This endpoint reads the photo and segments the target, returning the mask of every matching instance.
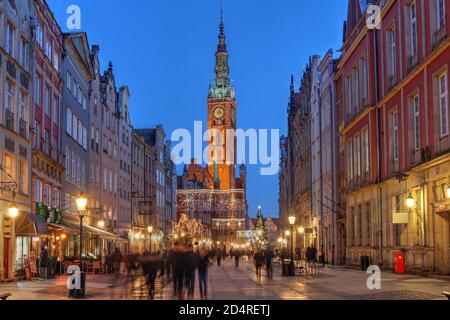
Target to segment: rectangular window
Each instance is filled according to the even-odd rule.
[[[356,67],[355,66],[352,70],[352,95],[353,93],[352,100],[353,104],[352,106],[354,110],[359,110],[359,86],[358,75],[358,71]]]
[[[362,130],[362,138],[363,166],[363,171],[365,174],[369,172],[370,165],[369,150],[369,135],[368,128],[366,128]]]
[[[358,134],[354,137],[353,141],[354,153],[354,165],[355,177],[358,178],[361,176],[361,152],[360,135]]]
[[[399,137],[398,118],[398,112],[396,111],[392,113],[392,135],[393,135],[392,139],[393,143],[393,157],[394,161],[398,161],[399,159]]]
[[[40,203],[42,203],[42,181],[38,180],[35,180],[35,202]]]
[[[71,174],[70,176],[71,170],[71,152],[69,148],[69,147],[66,146],[65,155],[65,167],[66,177],[66,181],[71,181]]]
[[[439,30],[445,26],[445,0],[436,0],[437,2],[437,30]]]
[[[80,185],[81,185],[81,160],[80,156],[77,156],[77,184]]]
[[[20,60],[19,61],[23,68],[27,70],[28,68],[28,43],[23,39],[21,39],[20,43],[19,52],[20,56]]]
[[[413,123],[414,137],[414,146],[415,150],[419,150],[421,146],[420,131],[420,110],[419,97],[417,94],[413,99],[413,115],[414,119]]]
[[[51,206],[51,189],[50,185],[46,184],[44,186],[44,195],[43,204],[47,206]]]
[[[410,42],[411,40],[410,47],[410,55],[413,56],[417,55],[417,21],[416,10],[416,6],[415,2],[414,2],[409,5],[409,9],[410,28],[409,33],[410,31]]]
[[[6,32],[6,37],[5,42],[6,50],[8,54],[14,57],[14,45],[15,41],[14,40],[15,28],[9,23],[7,23]]]
[[[36,40],[41,48],[43,48],[43,30],[39,22],[37,22],[36,25]]]
[[[53,207],[55,208],[59,208],[60,206],[60,193],[58,189],[54,189],[53,194]]]
[[[81,120],[78,119],[78,137],[77,142],[81,145],[83,145],[83,126]]]
[[[347,76],[344,81],[345,100],[346,108],[345,107],[347,116],[351,116],[352,112],[351,95],[350,82],[350,78]]]
[[[365,58],[361,58],[360,61],[360,69],[361,89],[361,97],[364,107],[367,103],[367,61]]]
[[[59,98],[56,96],[54,96],[53,99],[53,123],[57,125],[59,124]]]
[[[19,119],[22,120],[26,121],[27,117],[26,118],[27,107],[28,95],[22,91],[20,91],[19,106],[19,111],[18,116],[19,114]]]
[[[394,78],[396,71],[396,40],[395,31],[396,30],[392,29],[388,32],[389,40],[389,75]]]
[[[87,128],[85,127],[83,127],[83,146],[86,151],[88,147],[87,142]]]
[[[41,148],[41,134],[40,123],[38,122],[36,122],[35,127],[35,149],[38,150]]]
[[[42,77],[38,75],[36,75],[35,82],[35,103],[39,106],[41,106],[42,100]]]
[[[78,119],[75,114],[73,114],[72,119],[72,136],[75,141],[78,141]]]
[[[76,169],[77,171],[76,164],[76,156],[74,151],[72,151],[72,183],[76,183]]]
[[[347,170],[347,181],[350,182],[353,180],[353,151],[352,142],[350,139],[347,143],[347,154],[346,158]]]
[[[445,73],[440,76],[439,76],[438,80],[439,92],[439,103],[440,121],[440,125],[441,137],[445,136],[449,133],[448,124],[448,97],[447,74],[445,71]]]
[[[8,80],[6,81],[5,90],[5,108],[11,112],[14,112],[14,97],[15,87],[14,83]]]
[[[7,175],[7,178],[5,178],[9,180],[11,179],[15,180],[16,178],[15,158],[14,157],[10,155],[5,153],[4,156],[4,170]]]
[[[70,108],[67,108],[66,111],[66,130],[67,134],[71,136],[72,134],[72,112]]]
[[[51,92],[49,87],[46,87],[45,90],[45,114],[50,117],[51,115],[51,108],[50,104],[51,104],[50,92]]]
[[[47,39],[46,41],[45,48],[45,53],[49,60],[52,61],[53,52],[52,48],[52,44],[51,39]]]

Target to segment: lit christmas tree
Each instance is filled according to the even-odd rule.
[[[262,213],[262,209],[259,205],[256,219],[256,223],[254,237],[255,242],[257,246],[257,247],[266,246],[268,243],[268,232],[266,227],[265,220]]]

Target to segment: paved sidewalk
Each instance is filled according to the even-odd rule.
[[[319,277],[304,276],[290,277],[282,277],[280,268],[275,268],[273,280],[267,281],[263,270],[262,280],[258,281],[252,262],[241,261],[239,268],[234,267],[234,260],[226,259],[219,268],[215,265],[209,268],[208,299],[213,300],[276,300],[280,299],[295,300],[447,300],[441,293],[445,291],[450,291],[450,281],[409,275],[400,275],[387,272],[381,272],[381,290],[368,290],[366,283],[369,275],[359,270],[335,267],[327,267],[321,268]],[[142,275],[138,275],[134,280],[128,279],[124,276],[117,282],[112,275],[88,275],[86,287],[87,299],[100,300],[149,300],[148,288]],[[23,282],[0,283],[0,292],[9,292],[13,294],[9,299],[14,300],[68,300],[68,290],[66,286],[66,276],[54,280]],[[168,300],[177,299],[173,294],[173,283],[167,283],[164,278],[158,278],[156,288],[155,300]],[[194,300],[200,300],[197,275],[196,274],[195,293]]]

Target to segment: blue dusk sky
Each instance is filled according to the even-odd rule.
[[[174,129],[181,128],[192,130],[194,121],[206,121],[208,87],[214,76],[214,54],[216,50],[220,10],[223,5],[225,30],[230,58],[231,78],[235,87],[238,105],[237,124],[240,129],[279,129],[281,134],[287,134],[287,106],[289,94],[290,75],[295,74],[296,86],[309,57],[314,54],[324,55],[329,48],[337,50],[341,47],[343,23],[346,16],[347,0],[330,1],[324,0],[152,0],[48,0],[49,5],[64,32],[68,32],[66,21],[68,17],[66,10],[69,5],[76,4],[81,8],[81,31],[87,32],[90,44],[99,44],[102,71],[106,68],[109,61],[113,62],[118,87],[128,85],[132,95],[130,105],[132,123],[135,128],[152,127],[159,123],[163,124],[168,138]],[[265,215],[278,216],[278,176],[261,176],[259,165],[249,165],[248,170],[248,193],[249,215],[254,216],[258,205],[262,205]]]

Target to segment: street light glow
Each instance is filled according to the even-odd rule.
[[[305,230],[304,227],[299,227],[298,230],[299,233],[302,234],[306,231]]]
[[[86,210],[86,206],[87,206],[88,199],[81,194],[79,198],[76,199],[76,203],[78,211],[82,212]]]
[[[289,219],[289,223],[290,225],[294,225],[296,220],[296,217],[294,216],[289,216],[288,219]]]
[[[19,210],[15,204],[13,204],[9,207],[8,212],[10,217],[12,218],[16,218],[18,215],[19,214]]]
[[[412,208],[415,206],[415,200],[412,195],[411,193],[410,193],[406,200],[406,206],[411,209]]]

